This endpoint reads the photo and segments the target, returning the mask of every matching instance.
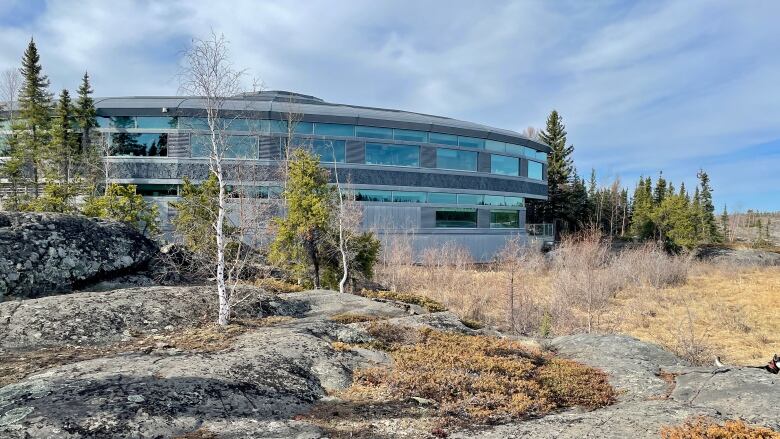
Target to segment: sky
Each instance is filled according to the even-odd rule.
[[[258,79],[266,89],[296,91],[332,102],[399,109],[450,117],[518,131],[530,126],[542,128],[550,111],[556,109],[564,119],[578,172],[587,178],[595,168],[600,185],[607,185],[617,178],[631,188],[641,174],[656,178],[662,170],[664,178],[693,188],[699,168],[711,176],[717,209],[780,211],[780,0],[653,0],[649,1],[591,0],[460,1],[456,0],[316,1],[82,0],[78,1],[0,0],[0,70],[18,67],[26,44],[34,37],[53,90],[76,89],[85,69],[89,71],[97,96],[177,95],[181,53],[194,39],[221,32],[229,40],[234,66],[247,69],[246,88]]]

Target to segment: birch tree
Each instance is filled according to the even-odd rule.
[[[342,276],[339,281],[339,292],[344,293],[346,283],[349,277],[349,270],[350,264],[355,255],[351,245],[353,238],[358,236],[360,226],[362,221],[363,211],[361,205],[357,200],[354,191],[348,191],[343,189],[340,179],[338,169],[338,163],[335,156],[335,151],[333,151],[333,156],[334,174],[336,190],[336,206],[334,218],[338,241],[337,245],[340,255]]]
[[[203,103],[208,131],[209,151],[209,170],[218,180],[217,213],[213,227],[215,235],[215,247],[216,283],[219,303],[218,324],[223,326],[229,324],[231,309],[231,298],[226,286],[225,271],[225,241],[224,226],[226,219],[227,204],[225,164],[226,153],[228,149],[228,137],[221,122],[221,117],[228,99],[241,91],[241,81],[245,71],[235,69],[229,58],[229,44],[223,35],[216,35],[213,31],[207,39],[194,39],[191,47],[185,52],[180,77],[181,81],[180,88],[186,94],[199,97]]]

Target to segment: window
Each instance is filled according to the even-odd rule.
[[[397,166],[419,167],[419,146],[403,145],[389,145],[370,143],[366,143],[365,150],[365,160],[366,164]]]
[[[440,209],[435,212],[435,227],[466,228],[477,228],[477,213],[476,209]]]
[[[393,202],[403,202],[424,203],[426,200],[426,192],[411,192],[397,191],[393,191],[392,196]]]
[[[522,197],[504,196],[505,200],[506,206],[523,207],[524,207],[524,198]]]
[[[110,117],[99,116],[95,119],[97,120],[97,124],[99,128],[109,128],[110,126]]]
[[[137,117],[136,120],[137,124],[137,128],[150,129],[176,129],[178,125],[178,120],[174,117]]]
[[[163,133],[158,134],[144,133],[112,133],[110,137],[112,154],[114,156],[167,156],[167,134]]]
[[[355,126],[355,136],[358,137],[374,138],[379,139],[393,139],[393,130],[388,128],[384,128],[361,126]]]
[[[259,155],[258,144],[257,138],[253,136],[242,136],[237,135],[233,136],[227,136],[226,141],[226,148],[223,154],[223,158],[257,159]],[[211,152],[212,147],[210,137],[205,135],[194,135],[192,138],[192,157],[209,157]]]
[[[458,142],[459,146],[464,147],[468,147],[484,149],[485,145],[484,139],[470,137],[458,136]]]
[[[337,136],[344,136],[351,137],[355,135],[355,127],[352,125],[336,124],[320,123],[316,123],[313,130],[314,134],[322,135]]]
[[[226,185],[226,190],[230,198],[258,198],[262,199],[273,198],[279,198],[282,192],[282,188],[278,186],[255,186],[241,185],[237,186],[231,185]]]
[[[502,206],[506,205],[505,202],[505,198],[504,196],[496,195],[484,195],[484,204],[487,205]]]
[[[276,120],[271,120],[269,121],[260,121],[265,122],[269,125],[268,131],[262,130],[259,131],[266,132],[270,131],[272,133],[289,134],[289,126],[288,121]],[[313,123],[309,122],[303,122],[299,121],[294,123],[293,132],[295,134],[312,134],[313,130]]]
[[[535,157],[538,160],[547,161],[547,153],[539,151],[537,151]]]
[[[483,200],[483,195],[475,194],[457,194],[457,200],[458,204],[467,205],[479,205],[483,204],[484,198]]]
[[[436,150],[436,167],[440,169],[446,169],[472,171],[476,171],[477,167],[477,152],[438,148]]]
[[[540,163],[532,161],[528,161],[528,177],[532,179],[541,180],[543,179],[543,165]]]
[[[506,143],[506,151],[508,154],[519,155],[523,155],[523,147],[518,145],[510,144]]]
[[[9,153],[8,142],[8,136],[4,135],[0,135],[0,157],[5,157]]]
[[[356,200],[361,201],[386,202],[392,202],[392,191],[374,190],[361,190],[356,191]]]
[[[499,155],[491,155],[491,173],[495,174],[517,176],[519,175],[519,160],[518,158]]]
[[[329,140],[317,139],[312,141],[311,142],[312,154],[319,156],[322,162],[332,162],[345,163],[345,140]]]
[[[536,154],[537,151],[535,149],[528,147],[523,147],[523,155],[524,155],[531,158],[535,158]]]
[[[457,204],[457,194],[451,193],[438,193],[432,192],[428,194],[428,203],[453,204]]]
[[[510,211],[498,210],[490,210],[490,228],[519,228],[519,211],[514,210]]]
[[[164,196],[177,196],[178,185],[152,184],[137,184],[136,187],[136,194],[144,196],[151,196],[155,197]]]
[[[506,145],[504,142],[500,142],[492,140],[485,140],[485,149],[496,152],[506,152]]]
[[[426,132],[410,130],[394,129],[394,139],[401,141],[424,142],[428,143],[428,133]]]
[[[207,118],[197,117],[179,117],[179,129],[200,130],[209,130],[209,127]]]
[[[135,128],[135,117],[129,116],[115,116],[110,118],[109,127],[113,128],[124,129],[130,129]]]
[[[429,135],[429,139],[430,143],[435,143],[449,145],[458,146],[458,140],[457,136],[448,134],[438,133],[431,132]]]

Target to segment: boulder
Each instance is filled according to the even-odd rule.
[[[24,299],[71,292],[79,287],[105,279],[133,272],[144,267],[157,251],[155,244],[131,226],[119,222],[93,219],[78,215],[47,213],[0,213],[0,300],[5,296]]]
[[[780,266],[780,253],[757,249],[737,249],[721,247],[705,247],[698,250],[697,257],[700,259],[720,264],[740,266]]]

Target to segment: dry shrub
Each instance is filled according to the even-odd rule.
[[[262,288],[267,291],[275,293],[289,293],[300,292],[305,289],[300,285],[273,278],[261,278],[254,281],[252,285]]]
[[[522,242],[519,236],[509,240],[499,253],[494,267],[503,282],[506,299],[506,329],[515,333],[528,334],[538,330],[542,325],[546,311],[544,306],[540,299],[539,286],[530,281],[547,269],[547,262],[539,250]]]
[[[596,369],[567,360],[560,359],[510,340],[485,336],[473,336],[422,329],[418,331],[415,343],[395,342],[390,351],[393,361],[392,369],[374,368],[356,371],[355,384],[346,392],[346,396],[356,398],[367,397],[376,398],[378,393],[389,399],[401,400],[413,397],[427,398],[437,402],[441,414],[455,419],[488,422],[542,415],[564,407],[580,406],[591,409],[608,405],[614,401],[615,392],[608,382],[606,374]],[[382,326],[382,334],[394,336],[403,330],[393,332]]]
[[[446,311],[446,307],[438,302],[425,296],[409,293],[402,293],[389,291],[362,290],[355,294],[365,297],[377,299],[391,300],[421,306],[429,312],[439,312]]]
[[[373,321],[378,319],[378,317],[364,314],[354,313],[341,313],[329,317],[329,320],[342,324],[348,324],[366,322]]]
[[[684,359],[694,365],[703,365],[712,364],[714,357],[714,349],[710,342],[710,332],[707,328],[700,330],[695,326],[695,315],[690,306],[686,305],[686,316],[681,320],[673,332],[672,343],[667,343],[667,347],[671,350],[678,356]]]
[[[197,430],[183,435],[177,436],[173,439],[216,439],[220,436],[205,427],[203,427]]]
[[[647,285],[657,289],[683,285],[687,280],[691,266],[691,256],[679,256],[671,255],[654,243],[646,243],[640,247],[623,249],[619,254],[615,262],[623,277],[635,285],[640,286]]]
[[[683,424],[678,426],[670,426],[664,427],[661,431],[661,437],[664,439],[731,439],[735,438],[744,439],[780,439],[780,433],[761,427],[751,426],[740,420],[728,420],[722,426],[706,418],[696,418],[687,421]]]

